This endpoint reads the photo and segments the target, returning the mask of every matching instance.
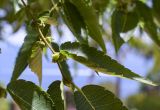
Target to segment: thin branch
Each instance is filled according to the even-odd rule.
[[[55,53],[55,51],[45,38],[40,28],[38,26],[38,30],[40,34],[41,39],[45,42],[45,44],[49,47],[53,54]]]

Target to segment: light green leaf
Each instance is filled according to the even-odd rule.
[[[35,29],[29,26],[27,28],[27,35],[22,46],[19,51],[17,56],[14,68],[12,75],[11,81],[12,79],[12,81],[17,79],[25,69],[26,68],[28,64],[28,60],[31,54],[33,44],[38,40],[38,34],[35,30]]]
[[[56,110],[52,100],[51,99],[47,93],[41,90],[38,86],[31,82],[29,82],[22,80],[18,80],[16,81],[12,81],[12,82],[8,84],[7,89],[11,96],[14,100],[19,106],[22,110]]]
[[[112,17],[111,25],[112,27],[112,37],[116,52],[118,52],[119,49],[124,42],[120,35],[121,32],[126,32],[133,29],[137,26],[138,21],[138,17],[136,13],[134,11],[130,12],[125,12],[118,9],[117,9],[113,12]]]
[[[40,23],[44,23],[52,25],[57,25],[58,24],[57,21],[56,17],[51,16],[53,17],[51,17],[49,12],[48,11],[44,11],[46,12],[43,12],[40,14],[38,19],[42,22]]]
[[[56,81],[54,82],[50,85],[48,90],[47,91],[48,95],[49,93],[52,100],[55,104],[56,110],[65,110],[64,107],[65,107],[64,104],[64,97],[63,93],[64,95],[63,90],[63,85],[61,81]]]
[[[32,50],[30,58],[28,60],[29,67],[31,70],[33,72],[37,75],[40,83],[41,85],[42,79],[42,55],[43,49],[39,46],[38,42],[37,44],[36,42],[32,48]]]
[[[139,81],[143,83],[149,84],[151,85],[155,85],[154,83],[148,80],[143,78],[139,75],[126,68],[122,65],[117,62],[117,61],[112,59],[111,57],[107,55],[103,52],[102,51],[98,51],[96,48],[90,47],[86,45],[82,44],[77,43],[79,42],[70,43],[72,42],[67,42],[61,45],[61,53],[65,55],[69,58],[71,58],[75,60],[80,63],[81,63],[94,70],[100,72],[114,76],[118,77],[127,78]]]
[[[76,105],[77,110],[129,110],[124,106],[123,106],[122,102],[112,93],[104,88],[100,86],[94,85],[89,85],[84,87],[83,86],[82,91],[84,93],[82,93],[78,91],[77,90],[74,94],[74,97]]]
[[[9,101],[5,98],[0,98],[0,110],[10,110],[10,105]]]
[[[159,46],[160,46],[160,37],[159,37],[157,32],[157,28],[154,22],[153,21],[153,17],[151,11],[151,10],[148,6],[143,3],[139,1],[137,1],[136,4],[136,11],[138,15],[140,20],[143,22],[144,22],[144,29],[155,43]]]
[[[98,19],[97,19],[95,11],[93,7],[88,4],[87,4],[85,0],[69,0],[77,9],[82,17],[85,23],[85,24],[87,27],[90,37],[96,41],[101,47],[103,50],[104,51],[106,51],[105,44],[103,40],[102,35],[98,21]]]

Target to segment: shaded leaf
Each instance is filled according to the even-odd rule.
[[[0,86],[0,98],[8,96],[7,95],[6,90],[4,88]]]
[[[74,97],[76,105],[77,110],[129,110],[124,106],[123,106],[122,102],[112,93],[104,88],[100,86],[94,85],[88,85],[82,88],[83,95],[81,92],[77,91],[74,93]]]
[[[87,43],[86,39],[82,36],[82,32],[81,31],[86,28],[83,19],[80,14],[76,7],[67,0],[65,0],[62,6],[63,12],[61,13],[64,20],[67,25],[79,42],[80,41],[82,43]]]
[[[61,75],[62,73],[64,83],[65,85],[70,87],[72,85],[70,85],[72,82],[72,78],[71,73],[69,69],[69,67],[66,61],[61,61],[63,62],[59,62],[58,64],[61,70]]]
[[[92,0],[92,4],[95,9],[96,9],[97,13],[103,13],[107,7],[107,6],[109,2],[109,0]]]
[[[152,85],[156,85],[150,81],[143,78],[139,75],[126,68],[122,65],[117,62],[117,61],[112,59],[111,57],[107,55],[103,52],[96,49],[97,48],[90,47],[86,45],[82,44],[80,44],[77,42],[72,42],[74,43],[68,42],[67,42],[61,45],[61,53],[67,56],[68,57],[73,59],[79,62],[96,71],[100,72],[114,76],[118,77],[127,78],[139,81],[143,83],[149,84]]]
[[[160,0],[152,0],[153,2],[153,12],[155,16],[157,21],[159,22],[159,27],[160,25],[160,13],[159,15],[160,5],[159,7],[160,3]]]
[[[104,51],[106,51],[105,44],[103,40],[102,35],[98,21],[98,19],[97,19],[95,11],[93,7],[86,3],[86,1],[82,0],[69,0],[77,9],[82,17],[87,27],[90,37],[96,41],[101,47],[103,50]]]
[[[25,8],[21,8],[15,15],[14,18],[16,22],[16,26],[12,29],[15,29],[12,31],[17,32],[18,31],[24,22],[25,16],[26,18],[25,12]]]
[[[28,64],[28,60],[31,54],[33,44],[38,40],[38,34],[35,30],[35,29],[29,26],[27,28],[27,36],[26,36],[23,44],[18,53],[15,64],[14,69],[12,75],[11,81],[12,79],[12,81],[17,79],[25,69],[26,68]]]
[[[41,85],[42,79],[42,55],[43,49],[39,46],[38,42],[37,44],[36,42],[32,48],[32,50],[30,58],[28,60],[29,67],[31,70],[33,72],[37,75],[40,83]]]
[[[69,67],[66,61],[60,61],[62,62],[58,62],[58,63],[59,68],[60,66],[61,72],[63,79],[65,85],[70,86],[70,85],[72,82],[72,78],[71,73],[69,69]],[[52,49],[53,47],[55,51],[58,52],[59,52],[59,48],[58,44],[57,44],[53,42],[51,43],[52,45]]]
[[[124,42],[120,35],[121,32],[126,32],[130,30],[131,30],[137,26],[138,21],[138,17],[136,13],[134,11],[130,12],[125,12],[117,9],[113,12],[112,17],[111,25],[112,29],[112,37],[116,52],[118,52],[119,49]]]
[[[61,81],[56,81],[52,83],[49,87],[47,91],[48,95],[49,93],[52,100],[55,104],[56,110],[65,110],[64,107],[65,107],[64,104],[63,87],[63,85]]]
[[[14,100],[19,106],[22,110],[56,110],[52,100],[51,99],[47,93],[41,90],[38,86],[31,82],[29,82],[22,80],[16,80],[18,81],[14,81],[8,84],[7,89],[10,94]]]
[[[136,2],[136,7],[137,15],[138,15],[140,20],[143,22],[144,22],[144,29],[155,43],[159,46],[160,46],[160,39],[157,32],[157,28],[153,21],[153,17],[151,11],[151,10],[148,6],[143,3],[139,1]]]

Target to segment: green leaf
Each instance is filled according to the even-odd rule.
[[[75,60],[80,63],[81,63],[94,70],[100,72],[114,76],[118,77],[127,78],[139,81],[143,83],[149,84],[151,85],[155,85],[154,83],[150,81],[143,78],[139,75],[126,68],[122,65],[117,62],[117,61],[112,59],[111,57],[107,55],[103,52],[96,49],[97,48],[90,47],[86,45],[82,44],[80,44],[77,42],[72,42],[74,43],[69,42],[65,42],[67,43],[62,44],[60,48],[61,48],[61,53],[65,55],[69,58],[71,58]]]
[[[69,67],[66,61],[65,61],[58,62],[58,65],[61,70],[61,72],[63,79],[65,85],[70,86],[72,85],[70,85],[72,82],[72,78],[71,73],[69,69]],[[52,45],[52,49],[53,47],[55,51],[58,52],[59,52],[59,48],[58,44],[57,44],[53,42],[51,43]]]
[[[86,28],[85,25],[85,24],[82,17],[81,16],[79,12],[75,6],[69,2],[67,1],[69,0],[65,0],[62,6],[62,8],[63,12],[61,13],[64,20],[67,25],[79,42],[80,41],[82,43],[87,43],[87,41],[83,38],[81,30]]]
[[[102,35],[98,21],[95,11],[93,7],[86,3],[86,1],[82,0],[69,0],[77,9],[82,17],[85,23],[85,24],[87,27],[90,37],[96,41],[101,47],[103,50],[104,51],[106,51],[105,44],[103,40]]]
[[[92,0],[92,4],[95,9],[96,9],[97,13],[102,13],[106,10],[108,3],[109,5],[109,0]]]
[[[160,13],[159,15],[160,5],[159,7],[160,3],[160,0],[153,0],[153,14],[155,15],[156,19],[159,23],[159,27],[160,25]]]
[[[64,104],[63,87],[63,85],[61,81],[56,81],[54,82],[50,85],[48,90],[47,91],[48,95],[49,93],[52,100],[55,104],[56,110],[65,110],[64,107],[65,107]]]
[[[7,95],[6,90],[4,88],[0,86],[0,98],[8,96]]]
[[[53,16],[51,17],[49,12],[48,11],[44,11],[46,12],[43,12],[40,14],[38,19],[42,22],[40,23],[44,23],[52,25],[57,25],[58,23],[57,24],[57,19],[54,17]]]
[[[119,49],[124,42],[120,35],[121,32],[126,32],[133,29],[137,26],[138,21],[138,17],[136,13],[136,12],[133,11],[129,12],[125,12],[118,9],[117,8],[114,12],[113,11],[111,24],[112,28],[112,37],[116,52],[118,52]]]
[[[10,110],[10,105],[9,101],[5,98],[0,98],[0,110]]]
[[[136,11],[138,15],[140,20],[143,22],[144,22],[144,29],[155,43],[159,46],[160,46],[160,39],[157,32],[157,28],[154,22],[153,23],[153,18],[151,10],[148,6],[143,3],[139,1],[137,1],[136,4]]]
[[[14,18],[16,22],[15,28],[14,26],[13,29],[14,29],[13,32],[17,32],[20,28],[24,22],[25,16],[26,18],[25,12],[25,8],[21,8],[15,15]]]
[[[26,68],[28,64],[28,60],[31,54],[33,44],[38,40],[38,34],[35,30],[35,29],[29,26],[27,28],[27,35],[25,39],[23,44],[18,53],[18,56],[17,56],[14,68],[12,75],[11,81],[12,79],[12,81],[17,79],[25,69]]]
[[[31,82],[29,82],[22,80],[18,80],[16,81],[12,81],[12,82],[8,84],[7,89],[11,96],[14,100],[19,106],[22,110],[56,110],[52,100],[51,99],[47,93],[41,90],[38,86]]]
[[[76,105],[77,110],[129,110],[124,106],[123,106],[122,102],[117,98],[116,97],[114,94],[104,88],[100,86],[94,85],[88,85],[82,88],[82,92],[77,91],[74,93],[74,97]]]
[[[72,78],[71,73],[69,69],[69,67],[66,61],[61,61],[63,62],[59,62],[58,64],[61,70],[61,75],[62,73],[64,83],[65,85],[70,87],[72,82]]]
[[[30,58],[28,60],[29,67],[31,70],[33,72],[37,75],[40,83],[41,85],[42,79],[42,54],[43,50],[38,43],[35,43],[32,48],[32,50]]]

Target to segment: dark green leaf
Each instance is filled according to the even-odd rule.
[[[143,3],[139,1],[137,1],[136,4],[136,10],[140,20],[143,22],[144,22],[144,29],[155,43],[159,46],[160,46],[160,39],[157,32],[157,28],[153,21],[153,17],[151,11],[151,10],[148,6]]]
[[[69,2],[67,1],[69,0],[65,0],[65,1],[62,6],[64,7],[62,7],[63,11],[62,16],[65,22],[74,35],[77,39],[78,40],[82,43],[87,43],[87,41],[83,38],[81,30],[86,28],[82,17],[81,16],[79,12],[75,6]]]
[[[68,65],[66,61],[61,61],[63,62],[59,62],[58,64],[61,70],[61,73],[63,77],[64,84],[68,86],[72,86],[70,85],[72,82],[72,78]]]
[[[95,9],[96,9],[97,13],[103,13],[107,7],[107,6],[109,2],[109,0],[92,0],[92,4]]]
[[[48,90],[47,91],[48,95],[49,93],[52,100],[55,104],[56,110],[65,110],[64,107],[65,107],[64,104],[63,87],[63,85],[61,81],[56,81],[54,82],[50,85]]]
[[[14,100],[19,106],[22,110],[56,110],[54,105],[51,99],[47,93],[43,91],[37,86],[34,83],[25,81],[23,80],[16,80],[18,81],[14,81],[8,84],[7,89],[10,94]]]
[[[69,69],[68,65],[66,61],[61,61],[63,62],[58,62],[58,65],[61,70],[61,73],[63,77],[64,84],[68,86],[70,86],[70,85],[72,82],[72,78],[71,73]],[[57,44],[53,42],[52,43],[52,49],[53,47],[55,51],[58,52],[59,52],[59,48],[58,44]]]
[[[114,76],[125,78],[127,78],[139,81],[147,84],[154,85],[156,85],[150,81],[143,78],[137,74],[126,68],[122,65],[120,64],[115,60],[111,59],[111,57],[110,57],[103,52],[102,51],[98,51],[96,48],[90,47],[86,45],[77,43],[78,42],[70,43],[72,42],[68,42],[61,45],[61,53],[67,56],[68,57],[73,59],[79,62],[96,71],[100,72]]]
[[[12,31],[17,32],[19,30],[23,23],[26,16],[25,13],[25,8],[20,9],[17,13],[16,13],[14,17],[16,22],[16,26],[12,29],[15,29]]]
[[[101,47],[104,51],[106,51],[105,44],[103,40],[102,35],[98,21],[98,19],[97,19],[95,11],[93,7],[88,4],[83,0],[69,0],[77,9],[82,17],[87,27],[90,37],[96,41]]]
[[[134,11],[130,12],[125,12],[117,9],[113,12],[112,17],[112,23],[111,21],[112,29],[112,37],[116,52],[118,52],[119,49],[124,42],[120,35],[121,32],[126,32],[136,27],[138,22],[138,17],[136,13]]]
[[[6,90],[4,88],[0,86],[0,98],[8,96],[7,95]]]
[[[160,7],[160,0],[152,0],[153,2],[153,12],[156,18],[156,19],[159,23],[160,26],[160,13],[159,15]]]
[[[122,102],[117,98],[116,97],[114,94],[104,88],[100,86],[94,85],[90,85],[83,87],[82,90],[83,93],[82,93],[78,91],[75,92],[74,95],[76,106],[77,110],[129,110],[124,106],[123,106]]]
[[[29,26],[27,29],[27,34],[28,34],[25,39],[23,44],[18,53],[18,56],[17,56],[14,68],[12,75],[11,81],[12,79],[12,81],[17,79],[25,69],[26,68],[28,64],[28,60],[31,54],[33,44],[38,40],[38,35],[36,31],[34,30],[36,29],[34,29]]]

